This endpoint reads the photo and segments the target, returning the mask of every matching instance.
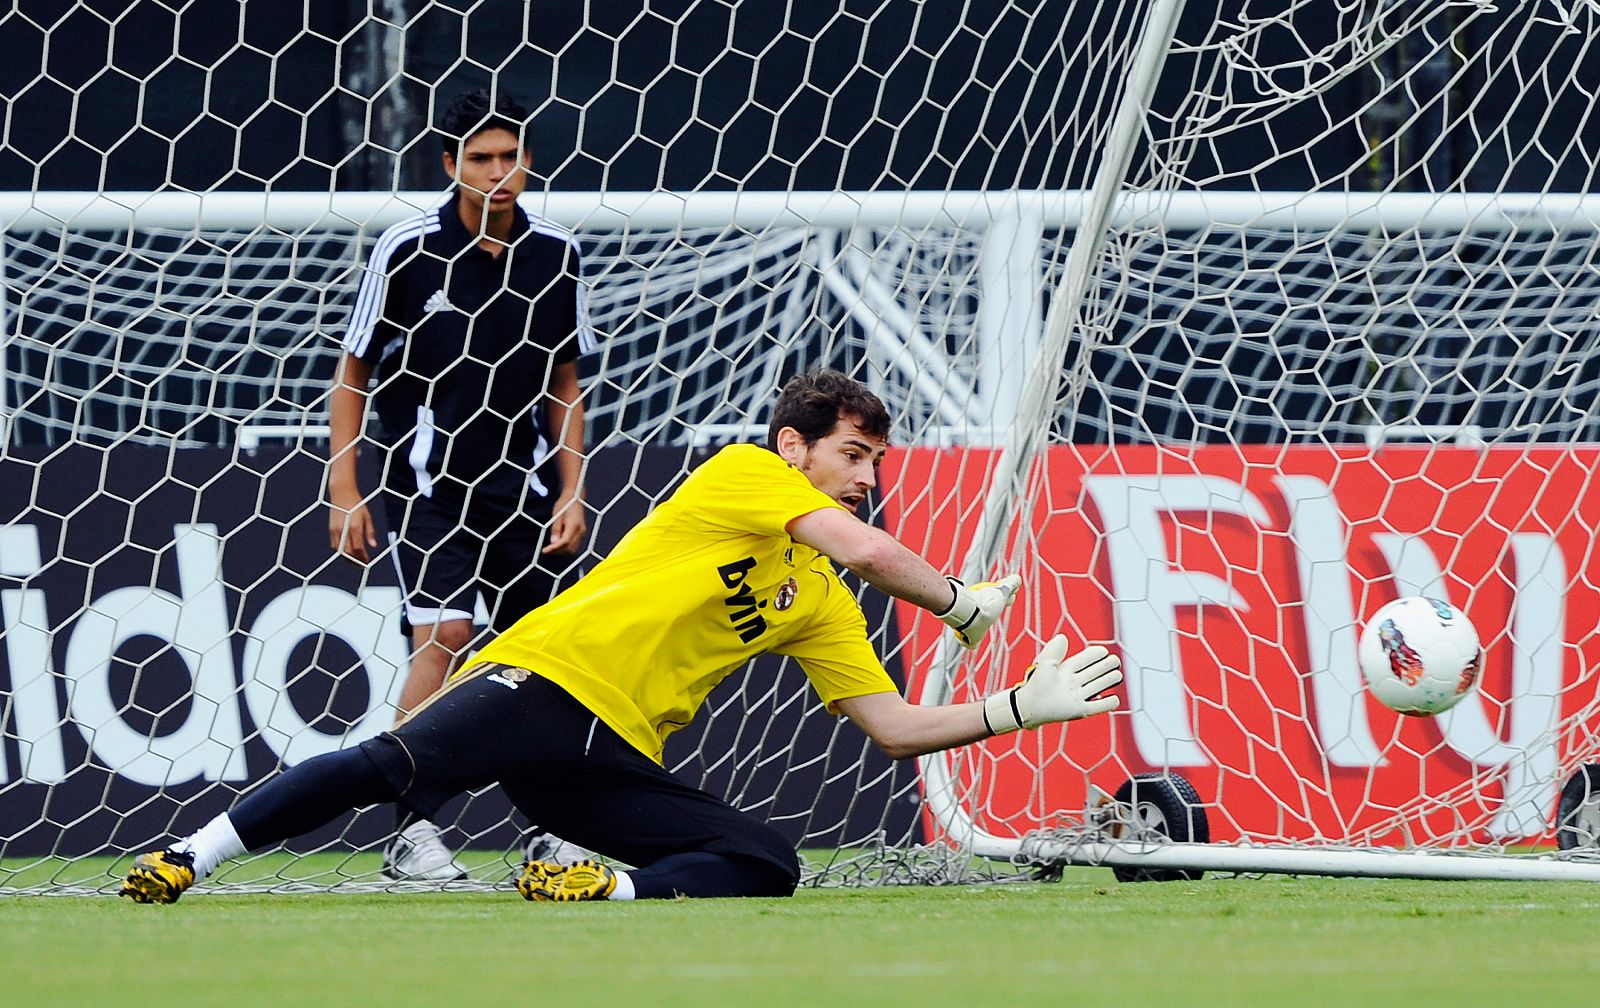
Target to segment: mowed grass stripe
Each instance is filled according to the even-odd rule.
[[[791,900],[700,901],[554,906],[527,904],[511,891],[463,894],[208,895],[167,907],[143,907],[110,897],[0,899],[8,1004],[27,1005],[407,1005],[536,1003],[554,1005],[987,1005],[1037,998],[1045,1003],[1293,1005],[1390,1004],[1451,1006],[1533,1004],[1590,997],[1600,976],[1600,956],[1592,937],[1600,923],[1600,887],[1584,884],[1481,883],[1316,879],[1209,879],[1195,883],[1119,885],[1103,870],[1072,870],[1061,884],[804,891]]]

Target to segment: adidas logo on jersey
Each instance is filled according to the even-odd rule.
[[[520,683],[528,679],[531,674],[525,669],[509,666],[500,666],[497,670],[487,675],[486,679],[514,690],[518,689]]]
[[[423,307],[424,314],[430,314],[443,311],[455,311],[455,307],[450,303],[444,290],[440,289],[434,292],[426,301]]]

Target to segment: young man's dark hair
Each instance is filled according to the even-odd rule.
[[[462,144],[469,138],[484,130],[496,128],[505,129],[521,138],[523,149],[531,149],[532,142],[529,110],[514,97],[504,92],[495,92],[488,89],[480,89],[459,95],[445,111],[436,130],[445,153],[456,156]]]
[[[890,418],[881,400],[860,383],[835,369],[820,369],[793,377],[784,387],[774,409],[769,427],[768,447],[777,451],[778,432],[787,427],[795,429],[807,444],[813,444],[830,433],[841,416],[854,418],[865,433],[887,440],[891,427]]]

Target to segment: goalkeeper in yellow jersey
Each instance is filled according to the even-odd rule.
[[[870,646],[864,615],[832,565],[838,563],[877,588],[939,615],[968,647],[975,647],[1017,594],[1019,577],[966,587],[854,514],[873,488],[891,424],[882,402],[838,371],[824,370],[790,380],[774,408],[767,446],[730,445],[705,462],[585,577],[490,643],[442,690],[394,729],[355,747],[313,758],[270,779],[194,834],[135,860],[121,892],[140,902],[170,902],[226,859],[309,832],[353,808],[394,801],[427,818],[455,794],[497,782],[530,820],[610,860],[635,867],[623,871],[594,859],[571,865],[529,862],[515,884],[524,897],[537,901],[791,895],[800,877],[796,851],[773,827],[668,773],[661,765],[663,741],[688,723],[713,687],[761,653],[795,658],[830,711],[849,717],[892,758],[907,758],[1042,724],[1072,720],[1116,708],[1120,660],[1097,645],[1068,657],[1062,636],[1047,643],[1026,681],[976,702],[924,707],[905,702]]]

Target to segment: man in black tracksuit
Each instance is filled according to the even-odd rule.
[[[372,247],[343,343],[345,352],[330,400],[330,540],[333,548],[363,563],[378,551],[375,527],[355,470],[370,384],[376,427],[364,435],[380,449],[383,505],[414,655],[399,705],[402,716],[435,692],[473,642],[475,608],[480,595],[498,632],[550,598],[557,578],[583,544],[586,529],[581,478],[585,444],[575,358],[592,345],[575,241],[569,233],[532,218],[516,204],[529,173],[528,112],[512,99],[480,90],[458,98],[441,121],[444,169],[457,182],[447,204],[387,228]],[[392,877],[447,881],[463,874],[430,822],[405,822],[384,863]]]

